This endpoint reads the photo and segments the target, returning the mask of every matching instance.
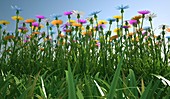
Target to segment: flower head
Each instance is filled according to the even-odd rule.
[[[125,25],[121,27],[124,28],[126,29],[131,27],[129,25]]]
[[[110,37],[110,41],[114,40],[114,39],[118,38],[118,35],[114,35]]]
[[[170,39],[170,36],[166,36],[167,39]]]
[[[23,20],[23,17],[19,16],[12,16],[11,18],[14,20]]]
[[[66,22],[68,23],[66,23],[61,26],[63,29],[68,27],[69,25],[70,27],[70,23]]]
[[[143,30],[148,30],[152,27],[149,26],[145,26],[144,28],[143,26]]]
[[[137,20],[130,20],[129,23],[130,24],[132,25],[137,24]]]
[[[62,17],[62,15],[53,14],[51,15],[50,16],[57,20],[59,17]]]
[[[102,11],[100,10],[101,11],[97,11],[93,12],[90,14],[88,15],[91,16],[96,15]]]
[[[143,15],[148,14],[151,12],[147,10],[140,10],[142,11],[138,11],[138,13]]]
[[[39,25],[39,23],[38,22],[34,22],[33,21],[32,26],[38,27]]]
[[[120,10],[128,9],[130,7],[128,5],[124,6],[122,5],[120,6],[119,6],[115,9]]]
[[[107,24],[107,21],[103,20],[99,20],[98,23],[99,25],[103,24]]]
[[[11,5],[11,8],[17,11],[22,11],[22,9],[15,5],[16,6]]]
[[[118,19],[122,19],[122,16],[116,15],[114,16],[113,17],[113,18]]]
[[[109,21],[113,22],[117,20],[113,18],[108,18],[107,21],[111,22]]]
[[[27,19],[26,18],[25,23],[32,23],[37,21],[34,19]]]
[[[80,15],[84,15],[84,12],[76,10],[73,10],[72,12],[74,16]]]
[[[60,25],[64,22],[61,20],[54,20],[50,23],[53,25]]]
[[[70,15],[74,13],[71,11],[66,11],[65,10],[64,15]]]
[[[138,15],[133,17],[132,16],[132,20],[138,20],[142,18],[142,16],[140,15]]]
[[[79,23],[72,23],[73,26],[80,27],[83,25]]]
[[[45,19],[45,16],[41,15],[36,15],[36,18],[41,19]]]
[[[84,19],[79,19],[76,21],[82,24],[86,23],[88,22]]]
[[[120,28],[116,28],[112,31],[116,33],[120,31]]]
[[[11,23],[5,20],[0,20],[0,24],[5,25],[9,24]]]
[[[165,31],[170,32],[170,28],[169,27],[165,29],[167,30]]]
[[[162,24],[161,26],[160,24],[158,28],[161,29],[165,29],[169,27],[168,25]]]
[[[146,15],[145,19],[148,20],[151,18],[152,19],[158,16],[154,13],[149,13],[151,14]]]
[[[4,37],[4,40],[14,39],[15,37],[12,35],[8,35]]]

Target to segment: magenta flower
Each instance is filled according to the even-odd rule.
[[[87,21],[83,19],[79,19],[76,21],[82,24],[86,23]]]
[[[63,15],[70,15],[74,13],[71,11],[67,11],[63,13],[65,14]]]
[[[38,22],[34,22],[33,21],[32,26],[38,27],[39,25],[39,23]]]
[[[41,15],[36,15],[36,18],[43,19],[45,19],[45,16]]]
[[[23,40],[24,44],[25,43],[29,42],[29,40]]]
[[[130,20],[129,23],[130,24],[132,25],[137,24],[137,20]]]
[[[138,11],[138,13],[143,15],[148,14],[151,12],[147,10],[140,10],[142,11]]]

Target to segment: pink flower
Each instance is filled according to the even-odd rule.
[[[38,27],[39,25],[39,23],[38,22],[34,22],[33,21],[32,26]]]
[[[36,15],[36,18],[43,19],[46,17],[42,15]]]
[[[79,20],[76,21],[83,24],[87,22],[87,21],[83,19],[79,19]]]
[[[64,11],[64,15],[70,15],[74,12],[70,11],[66,11],[65,13]]]
[[[142,10],[137,12],[140,14],[144,14],[142,15],[148,14],[151,12],[147,10]]]
[[[137,24],[137,20],[131,20],[128,22],[132,25]]]

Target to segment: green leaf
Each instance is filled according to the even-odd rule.
[[[68,85],[68,99],[76,99],[76,94],[74,81],[72,72],[71,71],[70,64],[68,61],[68,71],[66,71],[66,78]]]
[[[120,75],[121,68],[123,61],[123,54],[121,58],[121,59],[118,64],[115,74],[111,83],[111,86],[108,94],[107,99],[113,99],[116,94],[116,87],[118,83],[118,79]]]
[[[83,95],[79,88],[77,87],[79,86],[76,87],[77,91],[77,95],[78,99],[84,99]]]
[[[151,80],[148,86],[147,86],[145,90],[142,94],[143,95],[139,98],[142,99],[147,99],[148,97],[148,95],[150,91],[152,85],[152,81]]]

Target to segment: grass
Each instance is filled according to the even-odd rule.
[[[25,23],[21,26],[28,29],[18,29],[18,24],[23,21],[16,17],[16,31],[10,34],[3,26],[8,25],[1,22],[0,20],[0,47],[1,51],[0,58],[0,71],[1,69],[0,78],[0,98],[3,99],[57,99],[95,99],[136,99],[158,99],[160,98],[169,99],[170,95],[169,78],[170,80],[169,53],[169,46],[166,42],[170,39],[165,40],[165,35],[167,27],[163,25],[161,30],[161,34],[156,37],[152,27],[152,20],[149,20],[151,27],[143,30],[143,28],[145,16],[137,20],[138,23],[130,24],[122,19],[113,19],[108,21],[109,31],[104,27],[104,23],[99,24],[100,23],[96,12],[86,24],[81,22],[73,23],[67,23],[64,35],[61,26],[63,23],[58,17],[57,20],[53,27],[49,27],[50,22],[46,22],[46,26],[47,32],[42,32],[40,25],[42,23],[40,19],[38,19],[38,27],[32,27],[32,23],[29,24]],[[116,29],[117,34],[113,35],[114,34],[111,30],[111,26],[115,24],[117,31]],[[56,30],[58,36],[54,36],[52,30]],[[71,21],[72,16],[68,15],[69,22]],[[16,16],[19,16],[19,11],[17,10]],[[119,27],[119,25],[125,26],[128,28]],[[121,10],[121,16],[123,17],[123,13]],[[77,20],[81,19],[77,16]],[[83,31],[82,27],[86,28]],[[141,25],[139,21],[142,21]]]

